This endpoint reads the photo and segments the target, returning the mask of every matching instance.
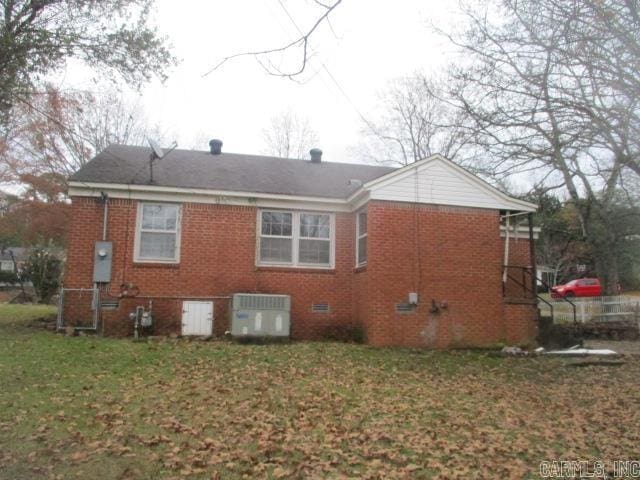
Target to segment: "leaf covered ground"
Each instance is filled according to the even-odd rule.
[[[630,358],[620,367],[569,367],[566,360],[549,359],[496,358],[482,352],[436,352],[401,349],[382,349],[334,343],[299,343],[267,346],[177,341],[150,343],[83,337],[71,338],[16,325],[0,312],[0,478],[97,478],[101,479],[162,478],[537,478],[541,460],[636,460],[640,441],[640,359]]]

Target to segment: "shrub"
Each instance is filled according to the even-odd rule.
[[[32,251],[25,265],[24,276],[32,282],[40,303],[49,303],[52,297],[57,291],[60,285],[60,279],[62,271],[62,261],[51,252],[45,248],[41,247],[35,247]]]
[[[19,282],[19,280],[17,276],[14,272],[10,271],[0,271],[0,283],[4,283],[15,284]]]
[[[364,343],[365,339],[365,333],[363,328],[358,325],[335,325],[325,327],[322,332],[322,338],[326,340],[343,342],[354,343]]]

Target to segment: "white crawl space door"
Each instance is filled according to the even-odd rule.
[[[182,335],[186,335],[207,336],[212,335],[213,319],[213,302],[207,301],[184,301],[182,309]]]

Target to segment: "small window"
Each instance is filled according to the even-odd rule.
[[[356,250],[357,266],[361,266],[367,263],[367,210],[358,213],[357,215]]]
[[[140,203],[138,210],[138,217],[136,233],[136,241],[135,260],[143,262],[155,262],[178,263],[179,259],[179,248],[180,238],[179,234],[180,214],[180,205]]]

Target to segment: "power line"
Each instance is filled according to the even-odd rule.
[[[367,119],[347,93],[322,60],[318,60],[323,70],[324,70],[343,96],[361,119],[375,135],[376,130],[371,122]],[[278,0],[278,2],[284,12],[294,26],[300,34],[304,34],[300,28],[284,4],[282,0]],[[311,61],[310,57],[309,61]]]

